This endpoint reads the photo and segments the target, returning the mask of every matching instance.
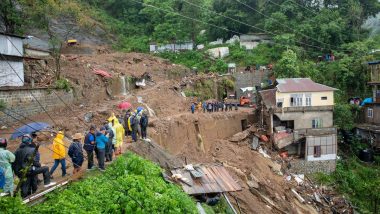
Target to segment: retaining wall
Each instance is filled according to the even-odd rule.
[[[291,166],[289,170],[290,172],[298,174],[309,174],[319,172],[330,173],[335,171],[336,167],[336,160],[315,161],[296,160],[290,162]]]
[[[47,111],[52,110],[56,108],[65,106],[63,102],[57,97],[58,94],[61,98],[66,104],[71,104],[74,100],[74,96],[72,92],[67,92],[63,90],[52,89],[44,88],[37,88],[29,89],[21,88],[19,89],[4,89],[0,90],[0,100],[5,102],[6,106],[5,112],[11,115],[17,119],[17,120],[9,116],[2,112],[0,112],[0,123],[11,123],[15,122],[19,119],[26,119],[22,117],[24,116],[28,117],[44,112],[43,108],[38,104],[38,102],[43,106]],[[31,96],[31,92],[35,96]],[[34,97],[39,101],[37,102]],[[55,91],[55,93],[52,92]]]

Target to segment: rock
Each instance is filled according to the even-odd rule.
[[[257,150],[257,149],[259,145],[259,139],[255,136],[253,136],[251,145],[251,149],[256,150]]]
[[[248,179],[247,184],[250,188],[254,188],[257,189],[259,188],[259,184],[255,181],[253,180],[249,180]]]
[[[229,141],[234,142],[238,142],[243,140],[249,136],[250,132],[249,130],[244,130],[246,131],[240,132],[232,136],[229,140]]]
[[[87,123],[91,122],[91,121],[94,116],[92,112],[89,112],[84,115],[84,119]]]
[[[270,167],[274,173],[275,173],[282,176],[283,174],[281,171],[281,165],[277,163],[273,162],[270,166]]]

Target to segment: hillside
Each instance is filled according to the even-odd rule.
[[[353,213],[354,209],[362,213],[370,213],[378,210],[380,198],[379,192],[380,160],[377,155],[372,164],[362,163],[356,154],[372,145],[354,136],[347,140],[344,133],[355,135],[354,129],[363,108],[346,102],[351,98],[365,99],[373,96],[374,92],[369,84],[368,62],[380,60],[380,33],[379,29],[380,1],[376,0],[341,1],[331,0],[310,1],[306,0],[50,0],[46,1],[24,0],[5,0],[0,2],[0,32],[38,38],[50,51],[51,56],[43,60],[25,61],[25,71],[37,71],[36,86],[57,89],[73,94],[73,102],[60,108],[23,118],[12,124],[1,125],[0,136],[9,138],[12,132],[26,122],[37,121],[49,121],[54,131],[63,130],[69,137],[78,132],[85,133],[90,125],[102,126],[105,120],[113,113],[120,115],[125,113],[117,107],[121,102],[129,102],[133,107],[142,106],[149,111],[149,137],[153,142],[143,140],[133,143],[128,137],[122,151],[133,151],[151,161],[145,160],[130,154],[117,160],[104,175],[100,174],[76,183],[76,179],[66,178],[75,183],[46,196],[47,201],[33,208],[21,205],[19,200],[5,200],[0,209],[10,213],[18,213],[12,207],[29,212],[41,209],[41,213],[70,212],[53,205],[55,201],[59,201],[59,206],[71,206],[84,212],[87,201],[67,202],[67,198],[83,198],[88,192],[81,192],[86,185],[91,187],[87,197],[96,197],[96,185],[106,188],[115,173],[127,192],[134,186],[133,194],[143,201],[146,210],[119,191],[117,200],[109,190],[100,198],[108,201],[107,207],[97,198],[97,206],[87,208],[94,213],[132,212],[155,213],[153,207],[163,213],[169,213],[170,208],[176,209],[173,213],[184,213],[195,210],[195,200],[173,185],[165,183],[160,173],[175,167],[181,167],[186,163],[224,166],[243,190],[227,194],[233,206],[238,208],[240,213]],[[271,146],[261,142],[264,149],[271,157],[264,157],[260,150],[251,149],[253,132],[241,132],[244,120],[250,120],[252,130],[259,121],[250,117],[255,111],[247,107],[231,112],[217,112],[212,114],[190,113],[190,105],[198,99],[207,100],[219,99],[218,93],[234,87],[234,78],[224,76],[230,63],[235,63],[238,72],[251,68],[265,67],[274,78],[309,78],[318,83],[335,88],[331,114],[334,119],[332,127],[339,129],[336,171],[330,174],[311,174],[307,184],[297,185],[285,162]],[[52,163],[50,146],[53,139],[48,135],[41,146],[41,162],[51,167]],[[192,43],[192,50],[158,51],[161,46],[170,45],[173,49],[186,43]],[[254,48],[248,48],[239,42],[244,36],[264,39],[253,39]],[[207,213],[229,213],[226,208],[211,207]],[[145,87],[138,87],[135,83],[145,75],[149,76]],[[8,148],[14,152],[19,144],[17,140],[11,140]],[[292,193],[292,188],[297,190],[306,200],[305,204]],[[231,141],[231,135],[248,135],[238,141]],[[128,164],[129,160],[148,167],[142,169]],[[105,78],[93,72],[104,71],[113,78]],[[224,57],[218,48],[228,48],[229,54]],[[0,99],[0,110],[7,108],[7,103]],[[316,192],[324,197],[320,203],[315,197]],[[150,44],[158,45],[156,51],[150,51]],[[68,45],[68,39],[77,40],[73,46]],[[216,49],[214,57],[210,53],[210,49]],[[149,189],[148,185],[155,185],[154,190]],[[149,200],[145,200],[144,194],[149,195]],[[182,207],[180,200],[187,201]],[[140,185],[133,186],[136,179]],[[58,182],[67,181],[59,177]],[[156,162],[162,169],[150,162]],[[117,174],[118,168],[124,172]],[[130,90],[125,84],[132,85]],[[112,191],[118,191],[112,186]]]

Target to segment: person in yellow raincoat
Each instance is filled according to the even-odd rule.
[[[52,150],[53,150],[53,154],[52,156],[54,160],[54,164],[50,171],[51,178],[58,165],[61,164],[62,173],[62,177],[66,176],[66,163],[65,159],[66,155],[66,150],[65,148],[63,138],[64,140],[64,136],[63,132],[59,131],[53,141]]]
[[[122,146],[124,138],[125,132],[124,127],[120,124],[118,119],[116,118],[114,114],[112,114],[112,115],[109,119],[108,117],[108,121],[113,121],[113,128],[114,128],[116,132],[115,136],[116,138],[115,151],[115,155],[120,155],[121,153]]]

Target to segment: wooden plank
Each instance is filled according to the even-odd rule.
[[[204,174],[207,174],[207,178],[209,183],[209,187],[208,192],[214,192],[212,193],[222,192],[222,191],[219,185],[218,184],[217,178],[210,168],[203,167],[202,170],[203,170],[207,173]]]
[[[203,166],[199,168],[203,171],[204,176],[197,178],[193,178],[190,172],[186,170],[182,169],[172,170],[171,172],[174,174],[181,174],[183,178],[188,179],[188,183],[192,183],[192,186],[189,186],[181,182],[180,183],[183,189],[187,194],[192,195],[210,193],[219,193],[224,192],[237,191],[242,190],[240,186],[230,175],[226,169],[222,166],[213,166],[207,167]]]

